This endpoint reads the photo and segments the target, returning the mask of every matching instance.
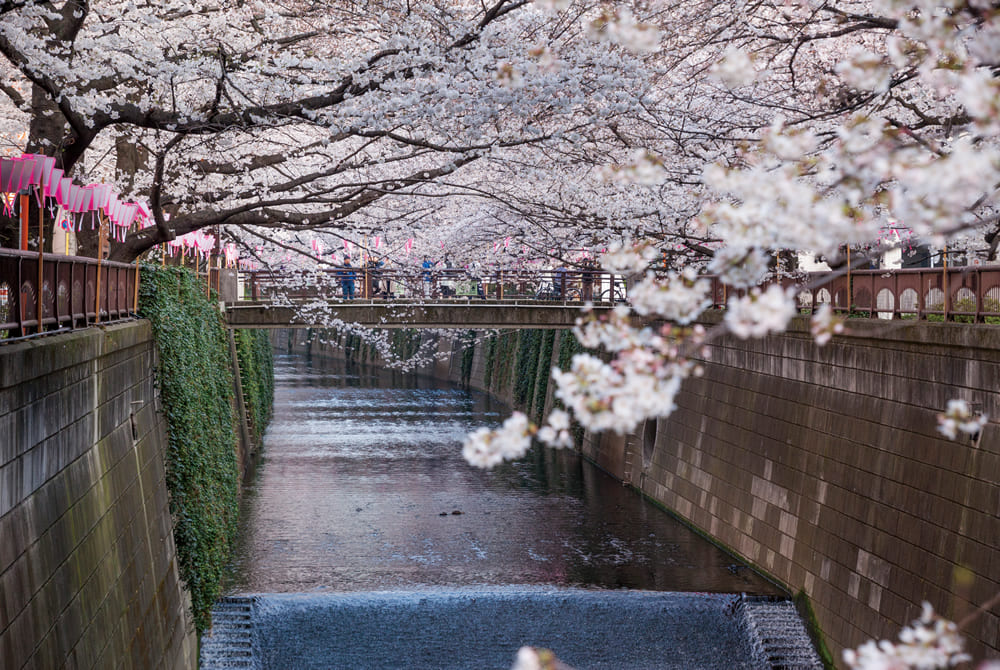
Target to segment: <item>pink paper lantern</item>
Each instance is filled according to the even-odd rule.
[[[42,156],[40,159],[40,174],[39,185],[47,187],[51,177],[55,164],[55,157]]]
[[[59,200],[62,183],[63,170],[58,168],[53,168],[50,174],[50,178],[45,182],[44,189],[45,196]]]
[[[9,187],[14,163],[14,159],[10,158],[0,158],[0,191],[5,193],[10,191]]]
[[[33,156],[30,158],[21,157],[21,172],[18,186],[18,190],[26,188],[31,185],[31,178],[33,174],[36,162]]]
[[[9,177],[9,181],[3,190],[10,193],[15,193],[20,190],[23,170],[23,161],[19,158],[12,159],[12,165]]]
[[[137,206],[134,204],[128,204],[124,210],[124,215],[120,224],[122,226],[126,228],[132,225],[136,217],[138,210]]]
[[[56,199],[63,208],[71,211],[72,201],[72,197],[76,194],[71,192],[71,189],[75,187],[72,181],[72,179],[64,176],[60,180],[60,189]]]

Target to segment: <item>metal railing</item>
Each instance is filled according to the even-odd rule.
[[[983,323],[1000,319],[1000,267],[955,267],[888,270],[854,270],[850,272],[829,272],[809,273],[801,278],[787,278],[780,281],[785,287],[801,287],[797,295],[801,312],[813,313],[823,303],[829,303],[836,312],[856,317],[957,321]],[[743,294],[725,286],[715,277],[711,277],[713,307],[722,309],[733,292]]]
[[[0,249],[0,341],[7,341],[58,330],[125,319],[134,316],[138,295],[138,277],[135,265],[79,257],[6,249]]]
[[[625,277],[596,270],[568,270],[471,272],[464,269],[446,269],[401,271],[362,267],[333,267],[313,273],[252,272],[244,274],[244,300],[267,301],[279,296],[289,299],[323,298],[341,301],[353,293],[353,298],[377,300],[482,299],[493,301],[532,301],[572,304],[590,301],[599,306],[628,301]],[[856,317],[895,319],[944,320],[970,322],[1000,322],[1000,267],[954,267],[889,270],[853,270],[849,272],[817,272],[779,281],[785,287],[798,287],[799,309],[804,313],[812,313],[824,303],[829,303],[836,312]],[[746,293],[726,286],[711,275],[713,308],[723,309],[730,295]]]
[[[382,300],[469,300],[480,299],[493,301],[530,300],[543,302],[611,304],[627,301],[626,283],[622,276],[596,270],[573,269],[536,271],[508,270],[477,272],[461,269],[443,269],[402,271],[368,267],[333,267],[315,272],[287,272],[257,271],[244,273],[244,300],[265,301],[280,297],[293,300],[315,298],[338,300],[355,299]]]

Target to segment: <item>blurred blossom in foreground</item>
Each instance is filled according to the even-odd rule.
[[[762,337],[770,333],[782,332],[796,312],[794,300],[780,285],[772,284],[763,292],[756,288],[750,290],[750,294],[740,297],[734,296],[729,299],[724,319],[731,333],[742,340],[752,337]]]
[[[536,429],[522,412],[515,412],[496,430],[481,428],[468,435],[463,446],[463,457],[472,465],[483,468],[490,468],[506,460],[513,460],[521,457],[527,452]]]
[[[525,646],[519,650],[514,664],[511,670],[573,670],[569,666],[563,663],[557,658],[553,652],[547,649]]]
[[[924,601],[921,617],[900,631],[898,644],[886,640],[878,641],[870,640],[855,650],[844,650],[843,659],[852,670],[903,670],[908,668],[931,669],[952,667],[970,660],[969,656],[963,652],[963,641],[957,630],[956,624],[935,614],[930,604]]]
[[[953,440],[957,438],[959,432],[969,435],[977,435],[988,422],[988,417],[984,414],[974,416],[967,401],[960,399],[953,399],[948,401],[947,410],[943,413],[938,415],[938,431],[946,437]]]
[[[750,84],[755,80],[757,74],[750,56],[743,50],[733,47],[729,47],[721,59],[710,68],[710,75],[730,89]]]
[[[835,315],[830,304],[831,303],[823,303],[813,315],[811,321],[811,332],[815,341],[818,346],[823,346],[831,340],[833,335],[842,333],[844,329],[843,320]]]

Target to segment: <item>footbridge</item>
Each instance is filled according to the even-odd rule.
[[[583,303],[548,303],[533,301],[478,302],[468,301],[397,301],[353,300],[325,302],[319,305],[313,302],[296,302],[291,304],[245,301],[225,304],[225,314],[227,325],[232,328],[330,328],[343,322],[371,328],[460,329],[540,328],[545,329],[572,327],[580,316]],[[594,305],[593,312],[609,311],[611,305]]]
[[[340,267],[317,273],[288,273],[260,272],[244,274],[240,289],[231,291],[225,304],[226,321],[231,328],[323,328],[348,323],[377,328],[438,328],[473,329],[502,328],[565,328],[573,326],[584,305],[601,314],[628,300],[625,277],[586,268],[478,273],[463,269],[403,273],[364,268]],[[785,288],[795,293],[801,314],[810,314],[826,302],[838,313],[856,318],[1000,323],[1000,267],[948,267],[939,269],[865,270],[807,273],[799,277],[780,279]],[[708,275],[711,308],[723,309],[734,291]]]
[[[596,313],[606,312],[627,299],[624,277],[590,269],[561,269],[542,271],[500,271],[488,273],[475,273],[462,269],[431,270],[406,273],[384,271],[380,269],[340,267],[317,273],[302,274],[250,273],[245,276],[240,294],[247,299],[226,301],[224,310],[230,328],[328,328],[344,323],[376,328],[490,329],[494,328],[543,329],[572,327],[586,305]]]

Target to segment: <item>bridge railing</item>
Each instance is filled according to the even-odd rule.
[[[849,273],[833,272],[808,273],[803,278],[782,278],[781,285],[799,288],[797,295],[800,311],[811,314],[825,303],[829,303],[836,312],[856,317],[1000,323],[1000,267],[954,267],[950,268],[923,268],[892,270],[857,270]],[[734,292],[742,295],[746,291],[736,291],[723,285],[717,277],[711,277],[713,307],[723,308],[727,300]]]
[[[135,265],[79,257],[6,249],[0,249],[0,340],[9,340],[64,328],[71,328],[123,319],[135,315],[138,279]]]
[[[624,277],[596,270],[497,271],[472,273],[464,269],[436,269],[427,272],[335,267],[320,272],[306,273],[280,273],[261,271],[246,274],[244,300],[269,301],[279,297],[289,299],[345,299],[345,280],[353,276],[354,298],[376,300],[447,300],[534,301],[570,304],[590,301],[597,305],[609,305],[626,301],[628,296]],[[850,272],[818,272],[779,280],[782,285],[795,288],[800,310],[803,314],[813,314],[823,303],[829,303],[836,312],[854,317],[1000,323],[1000,267],[954,267],[892,270],[854,270]],[[722,309],[731,295],[746,293],[726,286],[716,276],[708,276],[712,283],[712,307]]]
[[[321,271],[295,273],[287,272],[255,271],[244,274],[243,300],[266,301],[278,298],[294,300],[316,298],[342,300],[353,294],[353,299],[384,300],[467,300],[480,299],[494,301],[528,300],[541,302],[613,304],[628,299],[624,277],[597,270],[581,269],[530,271],[511,270],[479,272],[462,269],[441,269],[405,271],[366,267],[332,267]]]

